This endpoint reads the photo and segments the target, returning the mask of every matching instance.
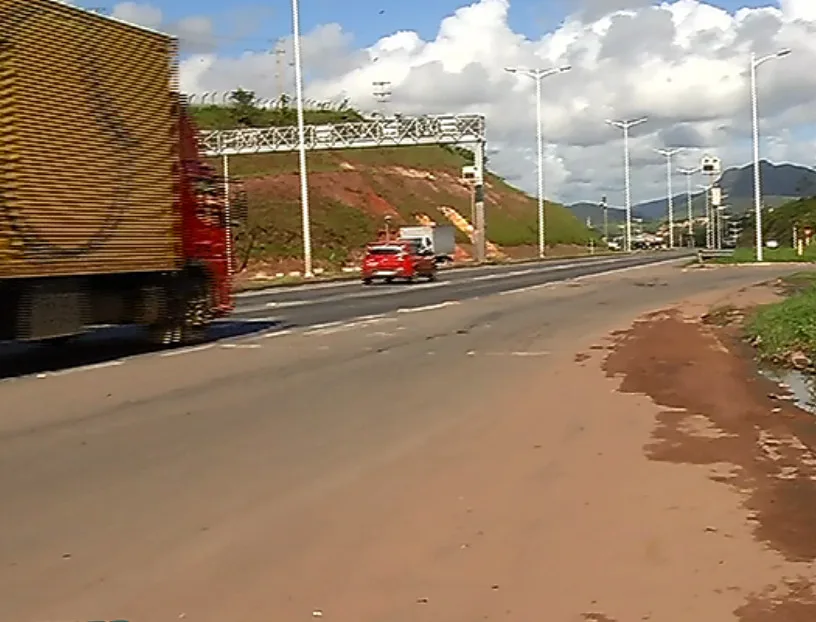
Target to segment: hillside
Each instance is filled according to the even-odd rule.
[[[354,261],[365,244],[373,239],[389,217],[391,226],[419,223],[426,216],[437,223],[451,224],[441,208],[453,208],[469,221],[471,216],[471,196],[469,188],[460,181],[461,168],[472,162],[472,152],[455,147],[423,146],[374,149],[351,149],[309,153],[308,160],[313,247],[316,264],[327,269]],[[298,269],[302,255],[300,195],[297,153],[232,156],[229,160],[231,180],[241,180],[247,196],[248,211],[247,226],[240,236],[238,251],[252,264],[281,270]],[[537,241],[537,210],[535,200],[509,185],[497,175],[488,174],[486,178],[486,216],[488,240],[510,257],[528,254]],[[292,109],[260,110],[249,102],[236,101],[232,106],[193,106],[191,110],[201,129],[244,127],[285,126],[297,122]],[[585,246],[591,233],[566,208],[548,203],[546,209],[549,242],[556,246]],[[360,119],[353,110],[307,110],[306,124],[339,123]],[[460,232],[457,237],[459,258],[466,258],[472,250],[468,236]],[[222,164],[219,158],[211,162],[220,172]]]
[[[577,203],[567,206],[581,223],[586,223],[588,218],[593,228],[598,228],[603,226],[604,218],[603,209],[599,203],[583,202]],[[625,221],[625,211],[617,209],[607,209],[607,219],[610,224],[615,223],[620,223]]]
[[[816,195],[816,171],[807,167],[790,164],[775,164],[763,159],[760,163],[760,172],[762,179],[763,198],[766,205],[778,206],[797,198]],[[735,214],[741,214],[753,205],[753,163],[745,166],[730,168],[723,172],[720,184],[726,194]],[[640,203],[633,207],[634,214],[647,220],[661,220],[666,218],[667,210],[667,202],[665,198]],[[674,206],[679,219],[684,218],[687,212],[686,203],[686,192],[681,192],[674,197]],[[705,201],[703,193],[695,190],[692,206],[695,216],[703,216],[705,211]],[[698,184],[702,182],[698,177]]]
[[[816,228],[816,197],[810,197],[793,200],[771,209],[764,210],[763,221],[763,227],[765,239],[770,240],[777,240],[782,246],[792,246],[792,234],[794,226],[801,230],[807,227]],[[742,233],[740,243],[747,246],[754,245],[754,221],[751,213],[741,219]]]

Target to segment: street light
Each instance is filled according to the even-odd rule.
[[[297,113],[299,166],[301,189],[302,227],[304,258],[304,277],[313,277],[308,184],[306,155],[302,68],[301,58],[299,13],[298,0],[292,0],[293,43]]]
[[[536,89],[537,151],[538,185],[538,216],[539,258],[545,258],[545,221],[544,198],[544,160],[542,130],[541,80],[549,76],[570,71],[572,66],[567,65],[556,68],[542,69],[512,68],[505,68],[509,73],[528,76],[535,81]]]
[[[750,86],[752,110],[753,145],[754,187],[754,197],[756,240],[756,260],[759,262],[763,261],[763,245],[761,191],[761,183],[759,153],[759,123],[756,70],[760,65],[770,60],[785,57],[791,53],[791,49],[782,49],[773,54],[757,58],[756,54],[752,52],[750,60]]]
[[[629,151],[629,131],[630,129],[647,121],[647,117],[630,120],[606,120],[606,123],[623,130],[624,146],[624,170],[625,192],[626,230],[625,250],[631,253],[631,225],[632,221],[631,214],[631,199],[630,176]]]
[[[673,149],[655,149],[656,153],[664,156],[667,161],[667,205],[669,229],[669,248],[674,249],[674,216],[671,160],[673,156],[683,151],[683,148],[675,148]]]
[[[699,167],[695,167],[691,168],[682,168],[677,171],[686,177],[687,208],[688,232],[690,243],[692,247],[695,245],[694,239],[694,235],[692,199],[692,176],[700,171]]]
[[[714,245],[714,241],[712,217],[712,209],[711,192],[713,187],[713,183],[711,184],[698,184],[698,188],[703,189],[705,193],[705,208],[706,230],[706,248],[712,249]]]

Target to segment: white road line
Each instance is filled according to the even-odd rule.
[[[611,269],[587,275],[578,276],[571,279],[570,280],[574,282],[585,280],[601,276],[624,272],[631,271],[675,263],[688,260],[688,257],[680,257],[644,264],[633,266]]]
[[[347,323],[343,321],[335,321],[326,323],[314,325],[308,330],[302,334],[307,335],[317,333],[324,330],[339,327]]]
[[[397,313],[410,313],[421,312],[439,309],[451,306],[460,304],[460,301],[446,301],[446,302],[418,307],[403,308],[397,309]]]
[[[284,330],[274,331],[266,333],[261,334],[256,338],[263,339],[268,339],[282,336],[292,334],[294,331],[291,329],[286,329]]]
[[[532,273],[538,271],[534,269],[527,269],[525,270],[520,270],[508,272],[503,272],[474,277],[470,279],[467,279],[467,281],[483,281],[492,280],[523,275]]]
[[[271,309],[279,309],[292,308],[334,302],[340,302],[362,298],[371,298],[408,293],[420,290],[442,287],[450,285],[451,281],[440,281],[436,282],[411,285],[404,287],[397,286],[376,292],[376,288],[351,294],[324,297],[313,299],[277,302],[273,301],[259,305],[237,308],[232,317],[240,318],[244,314],[267,311]]]
[[[172,357],[184,354],[192,353],[211,349],[216,345],[212,343],[202,345],[184,348],[161,353],[160,354],[161,357]]]
[[[679,258],[674,258],[640,265],[609,269],[594,273],[551,282],[527,287],[508,290],[499,292],[499,295],[509,295],[533,291],[550,287],[554,287],[560,284],[580,282],[591,278],[652,267],[685,261],[688,258],[683,257]]]
[[[237,308],[234,316],[239,317],[244,314],[266,311],[270,309],[283,309],[363,298],[395,295],[415,291],[471,282],[480,282],[514,277],[537,273],[545,273],[561,271],[581,267],[591,267],[622,261],[618,257],[596,260],[586,260],[576,263],[569,263],[550,266],[543,264],[539,264],[534,267],[506,272],[501,271],[454,281],[449,280],[403,286],[397,285],[378,291],[375,287],[354,293],[346,293],[313,299],[306,299],[283,301],[270,301],[259,305]],[[303,294],[324,288],[320,287],[309,287]],[[266,290],[265,295],[270,296],[283,292]],[[252,292],[255,297],[262,294],[259,292]]]
[[[359,283],[358,278],[351,278],[324,283],[307,284],[300,286],[272,286],[262,289],[240,292],[235,295],[236,298],[250,298],[262,296],[267,296],[271,294],[287,293],[299,291],[314,291],[328,289],[348,287]]]
[[[360,327],[368,327],[375,324],[387,321],[397,321],[393,318],[388,318],[382,313],[377,315],[363,316],[350,321],[325,324],[314,327],[303,334],[307,335],[318,334],[322,335],[331,334]]]
[[[57,371],[53,371],[36,374],[36,378],[42,379],[50,377],[62,376],[74,373],[88,371],[93,371],[101,369],[121,366],[125,362],[121,360],[117,360],[71,368]]]
[[[227,343],[223,344],[220,344],[220,347],[224,349],[258,349],[262,347],[260,344],[250,343]]]
[[[538,284],[521,288],[514,289],[498,292],[501,296],[523,293],[543,289],[549,288],[554,286],[558,283],[562,283],[566,281],[557,281],[548,283]]]

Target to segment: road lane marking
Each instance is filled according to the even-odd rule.
[[[445,302],[417,307],[401,308],[396,311],[398,313],[410,313],[421,312],[439,309],[451,306],[460,304],[460,301],[447,301]]]
[[[184,354],[192,353],[211,349],[216,345],[212,343],[202,345],[184,348],[160,353],[160,357],[172,357]]]
[[[528,292],[552,287],[559,283],[563,283],[566,281],[555,281],[557,282],[552,282],[540,284],[498,292],[498,294],[503,296]]]
[[[315,298],[281,301],[272,300],[258,305],[236,308],[233,316],[238,317],[244,314],[266,311],[270,309],[283,309],[372,297],[388,296],[453,285],[465,285],[469,283],[505,279],[534,274],[543,274],[577,268],[584,268],[622,262],[622,257],[593,260],[585,260],[548,266],[544,263],[538,264],[534,267],[517,270],[492,272],[488,274],[466,278],[408,285],[393,285],[378,291],[378,286],[372,286],[364,291],[351,292]],[[266,290],[265,295],[272,297],[283,292],[276,291],[272,292]],[[306,294],[323,288],[310,287],[302,292]],[[260,292],[251,294],[261,296]]]
[[[645,268],[681,262],[688,258],[682,257],[631,266],[627,266],[619,268],[613,268],[593,273],[526,287],[507,290],[497,293],[500,295],[509,295],[523,293],[556,286],[562,284],[566,284],[579,283],[583,280],[612,274],[632,271]]]
[[[377,292],[377,286],[373,286],[369,289],[351,294],[290,301],[271,301],[258,305],[243,307],[238,307],[231,316],[239,318],[243,315],[259,312],[265,312],[271,309],[289,309],[298,307],[366,298],[377,298],[448,286],[452,284],[451,280],[434,282],[392,287]]]
[[[322,335],[331,334],[360,327],[368,327],[382,322],[391,321],[396,321],[396,318],[389,318],[384,314],[378,314],[374,315],[364,316],[349,321],[341,322],[337,322],[319,325],[308,330],[303,334],[308,335],[319,334]]]
[[[574,277],[570,280],[574,282],[607,275],[652,267],[677,263],[688,260],[688,257],[680,257],[643,264],[606,270],[600,272]]]
[[[324,330],[339,327],[346,323],[344,321],[336,321],[332,322],[329,322],[312,326],[310,329],[306,330],[303,334],[306,335],[317,333]]]
[[[36,374],[36,378],[43,379],[50,377],[62,376],[78,372],[89,371],[93,371],[106,368],[117,367],[123,365],[125,361],[123,360],[117,360],[113,361],[110,361],[76,367],[60,370],[38,373]]]
[[[262,339],[266,339],[288,335],[294,332],[292,329],[286,329],[284,330],[273,331],[261,334],[256,338]]]

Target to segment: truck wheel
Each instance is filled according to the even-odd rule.
[[[186,292],[182,293],[180,298],[175,299],[174,309],[165,321],[148,327],[149,341],[155,345],[164,346],[190,345],[206,340],[208,326],[212,318],[211,309],[210,293],[206,281],[197,279],[188,283]]]
[[[373,281],[373,279],[369,278],[364,278],[363,280],[362,278],[362,283],[367,286],[370,285],[372,285]]]
[[[207,330],[212,319],[212,306],[209,288],[205,281],[199,281],[193,286],[185,302],[184,315],[180,333],[180,343],[185,345],[199,343],[207,338]]]

